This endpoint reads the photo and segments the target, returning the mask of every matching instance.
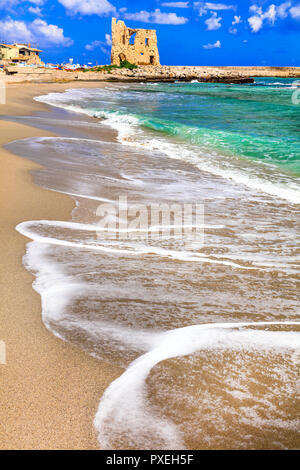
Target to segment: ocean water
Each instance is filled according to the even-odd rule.
[[[299,448],[299,394],[300,331],[298,290],[299,274],[299,207],[300,107],[291,103],[292,94],[297,87],[292,79],[258,79],[254,85],[230,85],[197,83],[153,84],[116,84],[97,89],[70,89],[63,93],[52,93],[36,99],[75,113],[68,124],[75,131],[80,127],[75,115],[81,116],[81,135],[26,139],[8,145],[12,151],[43,165],[43,169],[34,171],[34,181],[43,187],[70,195],[77,202],[69,222],[40,220],[24,221],[16,229],[32,240],[27,246],[24,265],[36,275],[34,287],[42,297],[42,317],[45,324],[55,335],[110,363],[124,367],[124,373],[109,386],[102,398],[94,421],[101,448],[128,449],[231,449],[276,449]],[[99,225],[99,207],[105,203],[117,208],[119,196],[126,196],[129,204],[202,204],[204,208],[204,243],[196,240],[191,243],[177,235],[148,238],[136,232],[129,239],[120,239],[117,228],[104,237]],[[97,127],[113,127],[118,133],[118,142],[105,142],[97,137]],[[82,135],[84,127],[94,127],[94,137]],[[87,116],[99,118],[95,125]]]

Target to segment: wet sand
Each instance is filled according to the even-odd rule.
[[[96,433],[93,426],[93,420],[102,394],[113,379],[120,375],[121,370],[91,357],[73,346],[57,338],[46,329],[41,319],[41,306],[40,297],[32,288],[33,276],[22,266],[22,258],[25,252],[25,246],[28,240],[15,231],[16,225],[24,220],[43,219],[70,220],[74,201],[69,197],[40,188],[33,184],[30,170],[37,169],[38,165],[16,156],[1,147],[8,142],[33,136],[54,135],[48,132],[12,122],[0,120],[0,216],[1,220],[0,233],[2,251],[0,269],[1,284],[0,321],[0,339],[6,343],[6,365],[0,365],[1,384],[0,389],[0,449],[99,449]],[[52,91],[59,91],[69,87],[65,84],[9,85],[7,92],[7,105],[0,106],[0,115],[29,115],[34,112],[47,111],[49,107],[33,101],[31,97]],[[83,87],[83,83],[71,85]],[[99,84],[88,84],[88,86],[99,86]]]
[[[296,309],[297,291],[293,264],[294,256],[292,240],[296,209],[291,205],[202,171],[195,170],[188,162],[171,160],[167,157],[141,153],[130,148],[93,142],[64,142],[54,142],[13,144],[13,152],[46,166],[46,170],[33,172],[37,184],[78,196],[92,196],[113,200],[126,191],[131,201],[197,201],[201,194],[206,198],[207,239],[204,253],[213,262],[202,267],[202,263],[179,263],[177,258],[145,256],[131,258],[100,253],[96,255],[92,250],[45,249],[54,268],[63,264],[71,277],[82,290],[78,291],[63,313],[69,322],[59,321],[59,303],[49,309],[48,324],[56,334],[113,364],[127,364],[148,347],[139,343],[139,331],[147,331],[152,342],[152,331],[174,331],[179,335],[178,344],[192,344],[194,339],[180,330],[183,326],[196,328],[206,323],[215,323],[293,320],[299,318]],[[62,194],[42,190],[33,184],[28,169],[35,170],[37,165],[3,151],[1,159],[4,178],[2,189],[5,262],[3,272],[3,318],[0,335],[7,343],[7,365],[0,368],[5,373],[0,423],[5,423],[0,440],[3,448],[98,448],[92,424],[103,389],[123,371],[92,359],[74,347],[57,339],[45,329],[41,320],[40,298],[31,289],[32,278],[21,265],[25,239],[14,230],[18,222],[38,220],[38,225],[24,234],[54,235],[40,219],[70,220],[73,201]],[[108,389],[104,424],[97,422],[103,448],[172,448],[182,446],[182,438],[175,442],[176,430],[181,428],[187,449],[247,448],[258,449],[296,448],[300,446],[294,427],[296,419],[295,391],[296,357],[279,355],[281,339],[266,328],[264,339],[270,346],[270,354],[265,355],[260,343],[254,353],[251,349],[256,339],[249,329],[242,342],[250,350],[241,354],[200,350],[188,356],[165,357],[154,366],[146,380],[148,395],[147,404],[176,425],[163,441],[156,438],[165,425],[152,428],[151,417],[140,399],[138,374],[118,381],[117,396]],[[9,88],[10,112],[24,115],[5,124],[0,119],[0,128],[3,142],[32,135],[58,135],[114,140],[111,132],[89,117],[34,103],[34,109],[29,96],[74,87],[69,85],[25,87],[27,99],[23,100],[24,89]],[[98,199],[77,200],[79,204],[73,214],[73,222],[94,223]],[[73,241],[79,247],[83,239],[92,245],[94,241],[84,230],[76,233],[73,226],[60,229],[58,222],[54,236]],[[47,303],[47,287],[57,286],[57,299],[63,288],[64,276],[54,269],[40,291]],[[33,244],[37,254],[31,266],[39,271],[39,261],[43,261],[43,251]],[[112,333],[101,327],[101,320],[113,326]],[[218,341],[231,344],[231,338],[222,334]],[[234,266],[216,264],[230,260],[237,262]],[[273,330],[280,329],[284,339],[284,326],[276,325]],[[93,163],[93,157],[100,154],[104,157]],[[37,117],[25,117],[36,109]],[[166,249],[175,247],[170,241]],[[118,334],[122,340],[119,349]],[[261,269],[262,260],[267,264]]]

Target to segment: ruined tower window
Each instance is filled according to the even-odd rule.
[[[123,21],[112,18],[112,42],[111,59],[112,65],[120,65],[120,61],[129,60],[130,62],[142,65],[159,65],[160,61],[159,58],[159,54],[157,46],[157,38],[155,30],[142,29],[138,29],[127,27]],[[150,54],[153,56],[150,58]]]
[[[130,45],[134,45],[135,40],[136,36],[136,33],[132,33],[130,37],[129,43]]]

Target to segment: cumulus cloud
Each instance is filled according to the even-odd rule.
[[[211,12],[212,16],[205,21],[205,23],[207,26],[207,30],[210,31],[218,30],[221,26],[222,17],[218,17],[216,12]]]
[[[203,48],[208,50],[210,49],[221,48],[221,44],[220,40],[218,40],[213,44],[211,44],[203,45]]]
[[[263,24],[263,20],[261,16],[255,15],[248,19],[249,24],[252,30],[252,32],[257,32],[262,28]]]
[[[16,7],[20,6],[27,0],[0,0],[0,10],[4,10],[9,12],[11,13],[15,13],[16,11]],[[29,3],[31,3],[36,6],[42,6],[46,0],[28,0]],[[30,11],[30,8],[34,8],[33,7],[29,7],[29,9]]]
[[[292,5],[293,4],[289,1],[287,1],[278,6],[277,11],[278,17],[282,19],[285,19],[288,15],[288,10]]]
[[[112,42],[111,35],[109,34],[105,34],[105,37],[106,43],[108,46],[112,46]]]
[[[226,10],[233,10],[235,11],[237,7],[234,5],[229,5],[221,3],[215,3],[200,1],[193,3],[194,7],[198,10],[199,16],[205,15],[211,10],[219,11]]]
[[[51,24],[47,24],[45,20],[39,19],[35,19],[31,25],[32,30],[34,35],[38,38],[40,43],[47,44],[52,44],[69,46],[73,44],[73,40],[64,36],[64,30],[56,25]]]
[[[293,18],[298,20],[299,18],[300,20],[300,4],[296,6],[295,6],[290,9],[290,13],[292,17]]]
[[[20,0],[0,0],[0,10],[2,10],[9,11],[9,12],[14,10],[14,8],[18,5],[19,1]]]
[[[42,16],[42,14],[43,16],[42,11],[40,7],[30,7],[29,6],[28,11],[31,13],[37,16]]]
[[[234,20],[232,21],[232,25],[228,30],[230,34],[236,35],[238,33],[238,29],[235,27],[234,26],[238,25],[243,22],[242,21],[241,16],[238,16],[234,15]]]
[[[175,25],[181,25],[187,23],[188,19],[179,15],[178,17],[176,13],[169,13],[161,12],[160,9],[157,9],[153,12],[142,11],[135,13],[125,13],[125,19],[143,22],[148,23],[164,24]]]
[[[242,21],[241,16],[234,16],[234,21],[232,21],[232,25],[237,25],[241,23]]]
[[[88,44],[85,45],[85,49],[89,51],[92,51],[98,47],[100,47],[103,43],[101,41],[97,40],[93,41],[92,43]]]
[[[257,32],[261,29],[263,25],[265,20],[269,23],[273,25],[275,22],[277,15],[277,7],[273,4],[269,6],[269,8],[264,12],[263,13],[262,7],[260,7],[256,5],[252,5],[249,10],[253,15],[247,19],[252,30],[252,32]]]
[[[270,23],[274,24],[275,20],[276,20],[277,10],[275,5],[273,4],[271,5],[270,5],[264,16],[265,20],[266,18]]]
[[[105,54],[109,55],[110,52],[107,46],[111,46],[112,44],[111,38],[110,34],[105,34],[105,41],[96,40],[89,44],[85,45],[85,49],[88,51],[93,51],[99,48]]]
[[[189,2],[165,2],[161,4],[165,7],[176,8],[189,8]]]
[[[7,41],[28,42],[33,42],[33,34],[27,24],[23,21],[15,20],[9,18],[5,20],[0,20],[0,28],[1,34]]]
[[[58,0],[65,8],[69,14],[73,15],[78,13],[84,15],[90,15],[94,14],[100,16],[117,13],[115,7],[107,0]]]
[[[29,2],[35,5],[42,6],[45,2],[47,0],[28,0]]]
[[[262,7],[255,4],[250,7],[249,10],[252,14],[248,19],[249,24],[251,28],[252,32],[257,32],[261,30],[265,23],[265,22],[269,24],[274,25],[277,19],[286,19],[290,15],[292,19],[300,19],[300,4],[293,6],[291,1],[286,1],[278,5],[272,4],[268,7],[266,11],[263,11]]]
[[[39,47],[45,47],[53,45],[69,46],[74,43],[71,39],[64,36],[64,30],[56,25],[48,24],[43,19],[35,19],[32,23],[12,19],[11,17],[4,20],[0,20],[0,30],[3,37],[5,37],[7,41],[27,42],[33,42],[39,45]]]

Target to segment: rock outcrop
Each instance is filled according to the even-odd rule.
[[[89,71],[85,72],[81,71],[69,71],[43,68],[23,67],[13,66],[5,68],[5,73],[1,73],[6,82],[39,82],[96,81],[148,82],[167,82],[184,81],[188,82],[194,80],[202,82],[239,83],[246,83],[253,82],[255,77],[300,78],[300,67],[295,67],[291,68],[285,67],[217,67],[187,66],[140,66],[133,70],[122,68],[109,71]]]

